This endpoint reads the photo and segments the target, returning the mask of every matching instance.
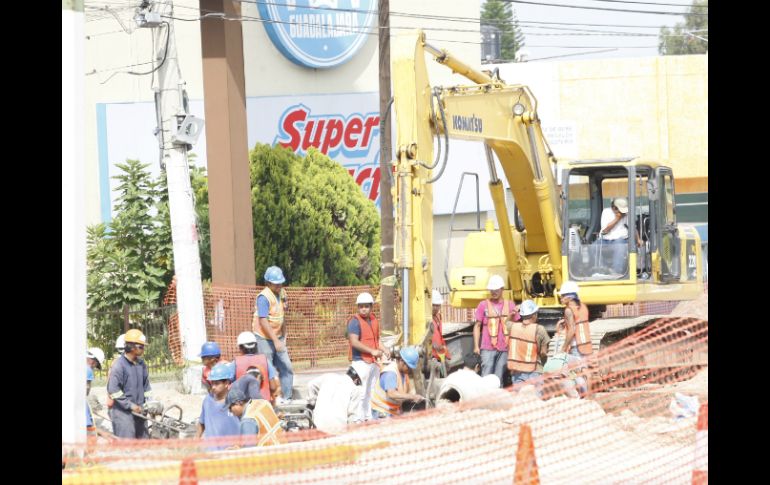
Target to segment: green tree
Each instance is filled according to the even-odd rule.
[[[277,265],[283,269],[290,283],[295,286],[327,286],[373,284],[378,282],[380,261],[379,216],[373,202],[368,199],[341,165],[312,148],[304,158],[283,147],[257,144],[250,154],[250,165],[254,229],[255,263],[258,275],[270,265]]]
[[[684,16],[685,21],[678,23],[671,29],[664,27],[660,29],[658,50],[661,55],[703,54],[708,52],[708,0],[694,0],[688,11]]]
[[[139,304],[151,305],[157,302],[165,285],[164,276],[167,270],[164,260],[168,257],[162,249],[164,245],[157,233],[158,225],[154,212],[158,196],[158,183],[152,180],[146,165],[136,160],[127,160],[126,164],[115,164],[123,173],[114,177],[120,182],[117,188],[119,195],[114,210],[116,215],[109,225],[97,224],[87,229],[87,257],[88,271],[87,278],[88,306],[90,311],[118,311],[124,304],[133,305]]]
[[[496,27],[501,30],[501,60],[515,60],[517,52],[525,45],[525,38],[520,28],[518,20],[510,2],[505,2],[501,0],[488,0],[482,5],[481,18],[482,25],[488,25]]]

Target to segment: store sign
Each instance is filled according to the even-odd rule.
[[[380,141],[380,118],[378,108],[378,93],[355,93],[351,94],[338,94],[247,98],[248,141],[251,148],[257,142],[279,145],[289,148],[299,155],[305,155],[310,147],[314,147],[342,165],[361,188],[365,195],[379,207],[380,197],[379,185],[380,181],[379,153]]]
[[[340,65],[350,60],[370,36],[369,33],[377,11],[377,2],[373,0],[285,0],[281,2],[264,2],[256,0],[260,16],[265,20],[263,24],[271,40],[281,53],[293,62],[305,67],[316,68],[328,68]]]

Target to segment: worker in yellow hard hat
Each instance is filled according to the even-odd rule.
[[[109,412],[113,425],[113,433],[120,438],[129,438],[133,439],[148,438],[148,433],[145,420],[132,414],[133,413],[142,414],[144,402],[151,396],[151,387],[149,382],[147,366],[142,358],[147,340],[144,334],[139,329],[130,329],[125,335],[125,347],[124,354],[117,359],[110,370],[107,386],[107,393],[113,399],[114,403]]]

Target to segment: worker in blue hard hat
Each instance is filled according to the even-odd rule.
[[[256,335],[258,353],[264,355],[278,370],[283,398],[277,398],[275,402],[279,404],[292,399],[294,374],[291,360],[286,347],[286,327],[284,321],[285,312],[288,307],[286,295],[283,285],[286,280],[280,267],[272,266],[265,271],[264,278],[266,286],[259,294],[256,301],[256,309],[252,323],[252,329]]]
[[[221,359],[221,350],[219,346],[216,342],[209,341],[202,344],[200,356],[204,367],[202,373],[202,385],[209,393],[211,390],[209,375],[212,369]]]
[[[198,420],[196,438],[216,438],[226,436],[239,436],[239,424],[238,419],[230,415],[225,405],[225,400],[235,376],[235,367],[233,363],[220,362],[213,367],[208,377],[211,384],[211,393],[204,398],[200,416]],[[218,448],[226,448],[227,444],[221,444]]]
[[[424,400],[423,396],[411,392],[409,373],[418,368],[419,354],[415,347],[402,347],[393,360],[383,368],[377,381],[370,401],[374,418],[383,418],[401,414],[401,404],[405,401],[420,402]]]

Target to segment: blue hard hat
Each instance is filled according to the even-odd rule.
[[[228,408],[233,404],[237,402],[248,402],[249,400],[247,396],[239,389],[233,388],[229,390],[229,391],[226,397],[225,406]]]
[[[270,266],[266,271],[264,275],[264,279],[268,282],[274,284],[284,284],[285,280],[282,270],[276,266]]]
[[[213,357],[221,355],[221,351],[219,345],[215,342],[206,342],[202,345],[201,350],[200,357]]]
[[[533,300],[528,299],[523,302],[520,307],[519,312],[521,316],[529,316],[537,312],[538,312],[539,308]]]
[[[234,365],[227,363],[220,362],[214,366],[209,374],[208,379],[209,381],[230,380],[230,381],[234,380]]]
[[[399,353],[402,359],[407,365],[411,369],[415,369],[418,363],[419,357],[418,351],[414,347],[408,346],[410,347],[404,347],[400,349]]]

